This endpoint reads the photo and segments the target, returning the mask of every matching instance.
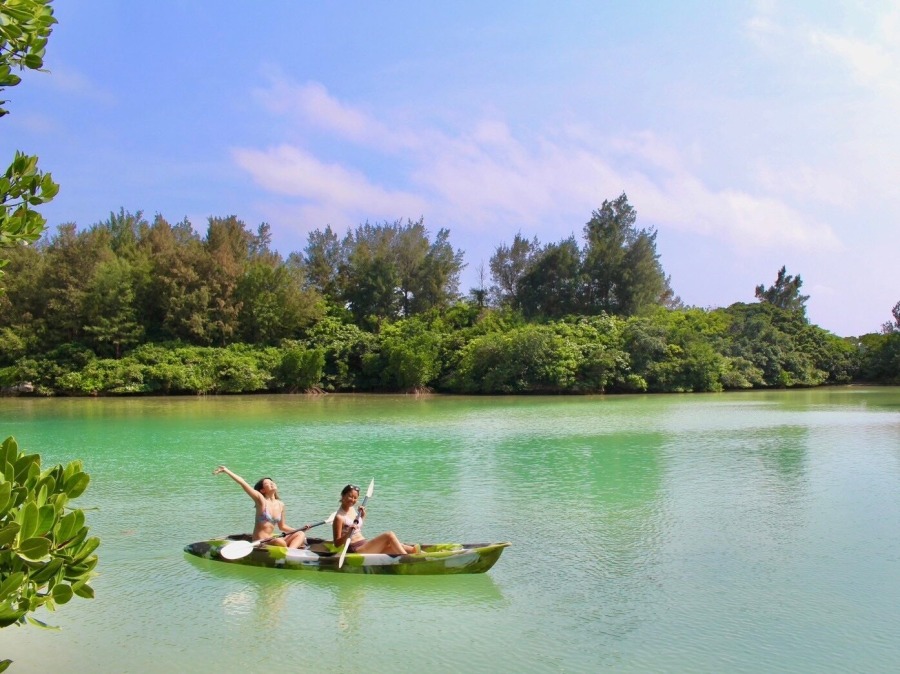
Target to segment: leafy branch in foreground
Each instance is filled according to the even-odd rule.
[[[0,248],[37,241],[44,229],[47,220],[32,208],[53,199],[59,188],[48,173],[42,173],[37,168],[38,157],[16,152],[13,162],[0,178]],[[56,22],[50,0],[0,0],[0,93],[21,83],[21,78],[14,70],[43,70],[43,60],[48,39]],[[7,100],[0,100],[0,118],[9,112],[5,107]],[[0,258],[0,268],[8,262]]]
[[[94,552],[100,542],[97,537],[89,537],[83,510],[68,507],[68,502],[84,493],[90,478],[83,470],[81,461],[72,461],[67,466],[57,465],[41,471],[40,455],[21,452],[15,439],[9,436],[0,446],[0,627],[28,623],[43,627],[48,625],[30,615],[40,607],[54,612],[56,606],[68,603],[75,596],[92,599],[95,593],[89,583],[98,559]],[[10,665],[9,659],[0,662],[0,672]]]

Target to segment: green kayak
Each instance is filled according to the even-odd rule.
[[[279,546],[250,546],[246,536],[238,535],[187,544],[184,549],[186,553],[202,558],[234,564],[297,570],[349,573],[410,575],[437,575],[482,573],[488,571],[497,561],[508,542],[485,544],[467,544],[447,543],[422,545],[420,552],[402,555],[347,553],[342,567],[338,567],[340,551],[321,539],[310,539],[310,549],[292,550]]]

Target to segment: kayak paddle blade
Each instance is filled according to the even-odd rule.
[[[254,548],[254,545],[248,541],[235,541],[225,545],[220,549],[219,554],[221,557],[227,560],[233,560],[242,558],[250,554]]]

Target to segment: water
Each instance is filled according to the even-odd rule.
[[[93,482],[78,504],[87,509],[92,534],[102,537],[95,601],[77,600],[41,618],[63,628],[59,631],[12,627],[0,630],[0,656],[15,659],[12,672],[250,672],[283,665],[291,671],[330,669],[387,672],[455,671],[590,672],[894,672],[900,647],[900,388],[844,388],[772,393],[564,398],[486,398],[387,396],[281,396],[127,399],[0,400],[0,436],[15,435],[23,449],[41,453],[45,465],[81,458]],[[221,462],[253,482],[264,475],[277,479],[291,526],[321,520],[335,508],[342,485],[377,480],[366,529],[371,534],[388,528],[413,541],[513,542],[487,575],[450,577],[363,577],[230,567],[184,556],[184,543],[250,529],[253,504],[229,478],[210,474]]]

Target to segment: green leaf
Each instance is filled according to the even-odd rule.
[[[3,464],[14,464],[15,461],[18,455],[18,446],[14,437],[10,436],[3,442],[0,453],[0,458]]]
[[[10,40],[10,41],[20,37],[23,35],[23,31],[21,27],[16,23],[9,23],[2,26],[2,34]]]
[[[8,546],[14,541],[21,528],[19,524],[15,522],[11,522],[0,529],[0,548]]]
[[[0,601],[4,601],[9,596],[15,593],[22,585],[25,579],[25,572],[17,572],[9,575],[0,585]]]
[[[58,631],[60,628],[57,626],[50,625],[46,623],[31,616],[26,616],[25,618],[27,622],[35,626],[44,629]],[[49,604],[46,608],[50,608]]]
[[[83,526],[70,538],[67,540],[57,540],[58,550],[68,549],[66,551],[77,550],[86,537],[88,532],[88,528]]]
[[[24,486],[17,486],[13,488],[11,496],[11,508],[17,508],[26,502],[29,492],[28,488]]]
[[[48,490],[46,484],[40,483],[36,486],[37,496],[35,501],[39,508],[46,504],[48,496]]]
[[[58,193],[60,188],[58,183],[54,182],[50,173],[45,173],[42,179],[41,184],[42,193],[45,201],[51,201]]]
[[[12,487],[12,483],[3,481],[5,482],[0,483],[0,518],[5,517],[10,504]]]
[[[81,510],[75,510],[63,516],[59,521],[56,528],[55,536],[57,543],[61,545],[66,543],[71,539],[75,532],[84,525],[84,516]]]
[[[52,597],[55,603],[61,605],[65,604],[73,598],[74,594],[72,587],[67,584],[59,584],[55,586],[51,592]]]
[[[85,560],[100,544],[100,539],[97,537],[91,537],[86,540],[83,545],[74,555],[74,561],[77,563]]]
[[[0,628],[9,626],[20,622],[27,611],[24,609],[18,608],[18,606],[14,607],[8,602],[0,603]]]
[[[85,582],[73,584],[73,589],[76,595],[83,598],[89,599],[93,599],[95,595],[93,588]]]
[[[69,479],[66,480],[65,486],[65,490],[69,497],[73,499],[81,495],[85,490],[89,484],[90,478],[88,474],[82,472],[74,475]]]
[[[34,502],[30,501],[19,511],[17,520],[21,528],[19,535],[20,541],[32,537],[37,529],[39,517],[39,510],[37,506]]]
[[[56,509],[51,505],[45,505],[39,508],[38,524],[35,531],[35,535],[42,536],[46,535],[53,527],[55,523],[57,515]]]
[[[30,472],[31,468],[35,465],[39,466],[40,460],[40,456],[36,454],[26,455],[23,454],[16,459],[14,466],[15,479],[21,483],[25,482]]]
[[[43,67],[43,61],[41,57],[33,53],[25,55],[23,62],[25,66],[30,69],[37,70]]]
[[[27,539],[20,544],[17,551],[18,555],[25,560],[38,562],[43,561],[49,556],[51,544],[50,540],[42,537],[33,537]]]
[[[77,473],[83,472],[83,466],[81,460],[74,460],[65,466],[63,477],[63,481],[67,481],[71,477]]]
[[[15,86],[21,82],[21,78],[14,74],[10,73],[3,76],[0,80],[0,86],[5,87],[10,87]]]
[[[64,561],[60,558],[52,559],[52,560],[39,570],[31,574],[30,580],[40,586],[50,581],[51,578],[59,572],[63,565]]]

